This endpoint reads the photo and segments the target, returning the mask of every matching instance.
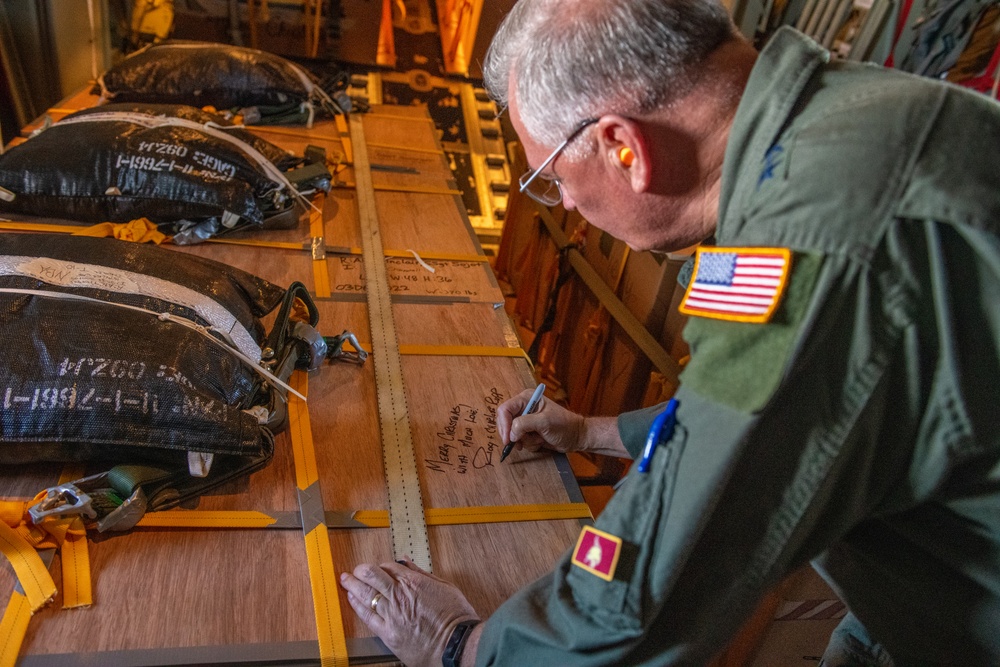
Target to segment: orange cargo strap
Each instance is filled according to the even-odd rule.
[[[348,667],[348,655],[339,598],[337,578],[333,563],[328,532],[323,511],[322,499],[310,421],[306,402],[291,394],[288,404],[289,431],[292,446],[301,517],[311,583],[321,662],[323,666]],[[302,371],[295,371],[291,379],[291,385],[305,397],[308,393],[308,375]]]

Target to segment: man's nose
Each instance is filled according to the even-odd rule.
[[[562,200],[561,202],[564,208],[568,211],[572,211],[576,209],[576,205],[574,199],[567,193],[563,189],[562,196]]]

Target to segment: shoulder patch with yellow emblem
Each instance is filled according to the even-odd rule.
[[[731,321],[763,323],[770,321],[783,295],[788,279],[792,253],[786,248],[718,247],[699,247],[697,253],[693,274],[679,310],[688,315]]]
[[[622,545],[622,539],[618,537],[586,525],[582,530],[572,556],[572,563],[586,571],[608,581],[612,580],[620,556]]]

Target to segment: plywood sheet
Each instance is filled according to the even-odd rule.
[[[315,657],[316,627],[301,529],[251,530],[138,529],[116,536],[93,535],[90,545],[96,604],[84,610],[63,611],[59,599],[32,618],[21,655],[30,664],[107,664],[203,664],[236,657],[247,664]],[[464,356],[448,353],[441,356],[403,355],[401,368],[425,509],[563,503],[580,499],[576,488],[567,488],[553,457],[517,453],[501,466],[494,414],[499,403],[532,383],[525,360],[498,356]],[[385,249],[424,252],[433,274],[411,257],[386,257],[399,345],[518,347],[517,338],[507,316],[494,304],[503,300],[488,264],[473,257],[481,252],[456,195],[376,190],[376,201]],[[373,365],[330,361],[308,378],[308,408],[325,511],[386,510],[388,497],[383,469]],[[481,615],[489,613],[518,588],[541,575],[574,540],[580,527],[577,519],[529,522],[431,526],[428,531],[435,572],[459,584]],[[332,190],[323,203],[323,229],[330,296],[316,298],[322,335],[353,331],[364,344],[370,341],[365,293],[367,286],[356,249],[360,242],[356,193],[346,188]],[[380,107],[364,120],[372,161],[419,170],[417,174],[394,171],[378,172],[376,185],[452,187],[433,127],[422,109]],[[296,229],[230,236],[223,242],[176,248],[243,269],[283,286],[299,280],[315,295],[320,265],[313,259],[310,217],[304,212]],[[255,510],[277,516],[297,516],[298,504],[291,440],[287,431],[276,438],[274,459],[266,468],[200,497],[188,509]],[[389,528],[332,528],[329,535],[335,570],[344,572],[361,562],[383,562],[393,559]],[[60,466],[19,466],[0,471],[0,496],[26,498],[57,479]],[[281,132],[261,130],[261,135],[296,152],[310,142],[336,146],[335,125]],[[347,639],[359,643],[372,635],[351,611],[343,591],[338,591]],[[0,591],[14,588],[12,570],[1,565]],[[429,256],[451,253],[466,259],[435,259]]]

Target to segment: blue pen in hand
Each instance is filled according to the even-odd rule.
[[[545,389],[544,383],[540,383],[536,388],[520,416],[532,414],[537,408]],[[516,444],[516,440],[512,440],[503,448],[499,462],[503,462],[511,452]]]
[[[648,472],[654,452],[662,439],[669,440],[672,436],[676,420],[677,399],[671,398],[666,407],[654,420],[648,434],[643,453],[637,468],[639,474]]]

